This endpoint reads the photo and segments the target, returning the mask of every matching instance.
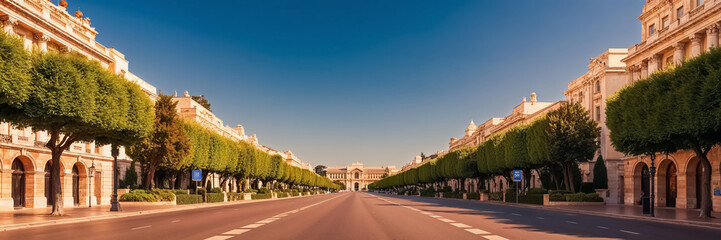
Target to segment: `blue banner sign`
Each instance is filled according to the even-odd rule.
[[[513,181],[516,182],[520,182],[522,177],[521,178],[522,174],[522,170],[513,170],[512,175],[513,177]]]
[[[201,170],[192,170],[192,181],[201,181],[202,179],[201,174]]]

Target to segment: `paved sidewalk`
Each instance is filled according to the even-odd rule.
[[[608,205],[582,206],[543,206],[547,209],[584,211],[606,215],[614,215],[634,217],[649,218],[664,219],[674,221],[706,223],[710,225],[716,225],[721,227],[721,213],[717,212],[712,212],[713,218],[698,218],[700,211],[699,209],[682,209],[666,207],[655,207],[655,217],[651,217],[650,214],[643,214],[641,205],[630,205],[610,204]]]
[[[183,206],[171,205],[146,205],[140,206],[136,205],[132,206],[129,204],[124,205],[121,201],[121,207],[123,211],[119,212],[113,212],[109,211],[110,207],[109,205],[86,207],[68,207],[64,208],[66,215],[58,217],[50,216],[51,208],[40,208],[24,209],[7,212],[0,212],[0,226],[47,221],[62,220],[69,219],[101,216],[114,215],[131,212],[137,212],[162,209],[177,208]]]

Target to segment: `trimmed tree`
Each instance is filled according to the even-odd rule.
[[[50,52],[37,54],[32,57],[30,92],[27,99],[11,112],[4,111],[3,119],[21,127],[30,127],[35,131],[46,131],[50,137],[45,146],[50,149],[52,158],[51,177],[52,186],[51,191],[53,205],[51,215],[56,216],[64,215],[63,201],[60,183],[60,158],[63,152],[79,141],[94,141],[98,144],[112,144],[114,149],[121,145],[125,145],[137,141],[152,131],[152,121],[153,113],[149,98],[142,92],[138,86],[129,82],[121,76],[113,74],[103,68],[99,63],[79,54]]]
[[[608,182],[607,169],[602,156],[599,153],[599,155],[596,162],[594,166],[594,172],[593,170],[594,176],[593,181],[595,189],[608,189]]]
[[[610,137],[614,146],[618,151],[631,155],[654,155],[658,153],[670,153],[680,150],[690,150],[694,152],[703,168],[701,192],[700,218],[711,217],[712,206],[711,195],[711,165],[707,156],[710,150],[721,142],[721,49],[715,48],[679,66],[663,72],[659,72],[618,92],[616,96],[608,100],[607,113],[608,117],[607,124],[610,130]]]

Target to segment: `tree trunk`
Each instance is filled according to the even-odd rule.
[[[152,164],[148,164],[146,175],[146,181],[144,187],[147,190],[149,190],[153,188],[154,186],[154,179],[156,168],[156,166]]]
[[[53,199],[53,203],[52,210],[50,216],[60,216],[64,215],[64,211],[63,207],[64,203],[62,193],[60,174],[60,157],[62,154],[62,150],[58,149],[58,147],[52,147],[51,150],[52,161],[51,168],[51,192]]]
[[[707,154],[710,148],[705,151],[698,147],[694,147],[694,151],[699,159],[699,163],[703,166],[703,174],[702,176],[703,180],[701,190],[701,202],[699,218],[711,218],[712,204],[713,204],[711,196],[711,165],[707,157]]]
[[[566,192],[567,191],[570,191],[570,185],[568,179],[569,179],[568,172],[566,170],[565,164],[561,166],[562,170],[561,171],[563,175],[563,180],[565,184],[564,183]]]
[[[171,171],[173,170],[169,171],[169,175],[170,189],[174,190],[175,188],[176,180],[178,176],[178,171]]]

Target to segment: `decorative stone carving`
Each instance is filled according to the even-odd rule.
[[[79,18],[83,18],[83,14],[82,12],[78,10],[78,12],[77,10],[74,14],[75,17]]]
[[[59,7],[60,6],[64,8],[67,8],[68,4],[69,3],[65,0],[61,0],[59,3]]]
[[[51,41],[50,37],[42,33],[37,33],[33,35],[34,40],[40,42],[46,42],[44,43]]]

